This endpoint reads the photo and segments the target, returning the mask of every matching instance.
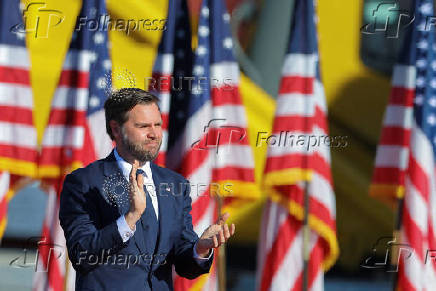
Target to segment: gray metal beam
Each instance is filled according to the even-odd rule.
[[[288,44],[291,22],[293,14],[294,0],[265,0],[258,19],[256,32],[253,43],[249,51],[249,58],[256,69],[258,74],[257,78],[253,78],[265,91],[275,98],[277,95],[284,57]],[[246,71],[247,74],[250,78],[250,71]]]

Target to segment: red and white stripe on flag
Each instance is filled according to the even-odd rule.
[[[48,124],[44,134],[43,143],[40,159],[40,175],[49,186],[49,201],[42,236],[47,239],[47,243],[65,246],[64,236],[61,227],[59,226],[58,211],[59,198],[56,190],[60,191],[61,186],[54,187],[58,180],[63,180],[64,175],[75,169],[86,165],[108,154],[113,147],[106,133],[101,127],[104,117],[99,112],[87,116],[89,93],[89,77],[90,61],[93,56],[89,51],[70,50],[65,59],[58,86],[54,95]],[[67,254],[66,247],[64,256],[53,260],[53,255],[47,254],[40,250],[41,262],[47,271],[36,276],[34,283],[34,290],[63,290],[58,288],[66,284],[74,289],[75,272],[68,259],[68,267],[66,267]],[[64,278],[66,268],[68,276]]]
[[[181,166],[180,172],[195,186],[191,189],[193,226],[197,234],[201,235],[203,231],[217,220],[217,207],[214,195],[220,195],[223,200],[223,212],[232,202],[244,199],[256,199],[258,192],[254,183],[254,162],[251,148],[248,142],[246,116],[239,91],[239,69],[236,62],[224,62],[211,65],[211,80],[229,80],[226,84],[212,85],[211,92],[211,101],[207,102],[197,113],[193,115],[187,123],[184,145],[185,154],[180,162]],[[217,283],[216,258],[209,274],[194,280],[189,280],[176,276],[175,290],[215,290]],[[205,133],[199,130],[199,125],[211,125]],[[226,127],[219,127],[224,124],[211,122],[211,120],[223,120]],[[211,185],[211,183],[218,183],[205,189],[200,185]],[[231,193],[227,193],[225,187],[231,190]]]
[[[168,131],[169,117],[171,93],[172,76],[174,63],[174,58],[172,54],[168,53],[158,53],[155,62],[152,74],[152,79],[149,84],[149,90],[157,95],[160,101],[159,106],[163,122],[162,127],[162,144],[159,152],[157,158],[153,161],[157,164],[161,166],[165,166],[166,157],[166,153],[168,146]]]
[[[393,206],[398,198],[403,198],[405,191],[405,178],[408,166],[409,159],[411,131],[413,122],[413,105],[415,93],[416,67],[405,65],[396,65],[393,70],[392,83],[392,89],[390,95],[390,100],[385,112],[381,136],[377,150],[372,183],[370,187],[370,195],[379,198]]]
[[[58,219],[59,211],[59,189],[56,189],[62,185],[52,180],[47,186],[48,199],[41,237],[38,243],[37,264],[35,274],[33,280],[33,291],[44,291],[48,290],[57,291],[71,291],[75,290],[75,272],[68,258],[66,244],[64,234]]]
[[[433,205],[436,205],[436,172],[434,167],[435,161],[431,142],[413,120],[410,132],[410,149],[408,167],[405,177],[405,194],[402,212],[401,243],[408,246],[408,252],[400,253],[399,268],[397,283],[398,288],[403,291],[428,290],[433,290],[436,285],[436,265],[433,258],[436,247],[436,214]]]
[[[199,124],[208,124],[212,114],[212,105],[209,101],[197,113],[190,118],[186,124],[185,133],[177,146],[180,146],[184,154],[178,160],[179,172],[189,180],[191,185],[191,203],[192,207],[191,214],[194,231],[200,236],[206,228],[214,222],[217,218],[217,206],[214,197],[211,195],[209,187],[199,187],[199,185],[210,185],[212,182],[213,161],[214,153],[207,150],[196,150],[190,146],[197,140],[203,136],[196,135]],[[178,291],[191,290],[216,290],[216,260],[214,260],[210,273],[193,280],[189,280],[176,275],[174,278],[174,289]]]
[[[400,243],[408,246],[406,252],[399,253],[397,285],[401,291],[417,290],[433,290],[436,283],[436,266],[433,261],[431,251],[436,249],[436,214],[432,206],[436,204],[436,180],[435,163],[432,145],[430,141],[414,119],[414,104],[416,81],[416,67],[407,65],[395,65],[392,80],[393,85],[389,103],[385,112],[383,127],[376,157],[374,174],[370,194],[392,204],[398,198],[404,198],[401,219],[401,230]]]
[[[205,1],[202,4],[199,22],[199,36],[193,69],[194,80],[190,94],[189,112],[177,112],[190,115],[185,125],[184,131],[168,152],[167,163],[172,168],[176,169],[191,182],[192,220],[195,232],[200,236],[207,227],[216,222],[218,217],[216,196],[222,199],[224,211],[229,204],[236,201],[259,198],[259,192],[255,185],[254,176],[254,160],[248,139],[246,115],[239,90],[239,67],[232,54],[232,43],[229,25],[230,16],[227,12],[223,1]],[[174,290],[217,290],[217,253],[215,257],[210,273],[193,280],[189,280],[179,277],[175,278]],[[209,82],[210,86],[201,86],[200,82],[201,78],[205,78],[204,83]]]
[[[48,124],[45,130],[43,139],[39,165],[40,176],[44,178],[50,178],[61,177],[75,168],[88,164],[96,159],[96,154],[87,119],[89,75],[91,53],[87,51],[70,50],[67,54],[62,70],[58,87],[53,98]]]
[[[112,144],[103,127],[105,120],[103,106],[106,97],[104,88],[110,90],[106,74],[110,71],[111,63],[108,51],[106,31],[76,30],[73,34],[70,46],[65,58],[57,87],[52,102],[48,124],[44,133],[41,152],[39,159],[39,175],[48,186],[49,202],[42,236],[50,246],[65,245],[64,238],[58,219],[59,198],[61,187],[64,176],[76,168],[85,166],[99,158],[106,156],[112,149]],[[53,259],[42,244],[39,254],[41,258],[41,262],[48,271],[41,275],[39,279],[35,281],[35,288],[44,288],[38,290],[53,289],[57,290],[64,285],[64,281],[75,281],[69,277],[74,275],[74,269],[68,267],[66,250],[64,256]],[[83,1],[80,17],[92,17],[96,15],[104,15],[106,11],[104,0]]]
[[[299,290],[298,286],[302,287],[302,221],[304,214],[304,193],[306,184],[309,197],[309,208],[308,212],[311,235],[309,270],[309,289],[314,290],[323,290],[323,272],[333,265],[338,255],[335,219],[335,200],[330,169],[330,152],[328,146],[321,144],[312,145],[307,137],[320,138],[328,136],[327,117],[327,110],[322,83],[316,78],[317,54],[305,54],[291,53],[285,57],[282,80],[280,87],[272,133],[278,137],[285,132],[288,139],[286,144],[269,145],[265,170],[265,186],[269,199],[264,211],[267,227],[262,228],[260,236],[260,247],[258,251],[259,263],[257,273],[258,289],[263,290]],[[292,137],[304,136],[306,141],[301,144],[291,142]],[[293,279],[291,286],[289,281],[283,283],[290,275]],[[278,221],[275,216],[283,212]],[[300,266],[297,273],[294,266]]]
[[[92,142],[86,138],[90,136],[86,116],[88,101],[89,69],[91,55],[88,51],[69,50],[64,61],[58,85],[52,101],[49,119],[43,138],[41,153],[39,157],[39,176],[43,179],[48,198],[41,237],[41,241],[38,246],[38,258],[37,271],[34,276],[33,285],[33,291],[60,290],[74,290],[75,272],[69,261],[63,231],[60,226],[58,217],[59,207],[59,198],[61,187],[60,181],[62,181],[65,174],[76,168],[93,161],[96,157]]]
[[[433,259],[436,246],[436,214],[434,208],[436,201],[436,182],[434,139],[432,124],[434,116],[433,94],[435,78],[434,55],[429,52],[435,49],[434,32],[422,30],[420,26],[422,22],[433,14],[433,1],[421,0],[415,0],[415,21],[405,37],[404,46],[398,58],[398,63],[394,67],[392,79],[392,88],[388,105],[385,112],[381,136],[377,150],[373,177],[370,194],[375,197],[387,202],[392,206],[399,204],[401,215],[401,233],[399,242],[402,246],[406,246],[399,254],[397,284],[398,290],[408,291],[423,290],[433,290],[436,283],[436,265]],[[403,199],[402,203],[398,203],[399,199]]]
[[[105,131],[101,127],[101,120],[92,121],[87,115],[89,92],[89,79],[90,61],[93,56],[91,52],[84,50],[80,51],[71,49],[66,55],[58,85],[53,98],[48,124],[45,130],[43,139],[39,165],[40,176],[48,186],[48,201],[45,221],[43,227],[42,237],[45,241],[39,248],[38,268],[46,271],[36,273],[33,287],[35,291],[56,290],[63,290],[64,286],[69,286],[66,290],[74,290],[75,272],[67,256],[63,231],[59,224],[58,213],[61,184],[57,185],[65,175],[76,168],[84,166],[104,155],[104,151],[109,149],[106,142],[107,136],[100,138],[94,134],[96,130],[106,135]],[[50,247],[54,248],[56,255],[49,253]],[[56,251],[63,247],[62,255]]]
[[[226,84],[216,85],[212,83],[212,96],[213,118],[225,120],[225,126],[217,128],[212,127],[209,131],[205,141],[206,146],[210,140],[217,144],[217,154],[213,153],[214,157],[213,181],[223,184],[228,183],[232,188],[231,198],[236,199],[253,199],[258,198],[258,192],[255,186],[254,167],[253,153],[248,140],[246,114],[239,89],[240,74],[237,62],[222,62],[211,65],[211,80],[227,80]],[[220,187],[220,194],[226,198],[226,194]],[[224,209],[226,206],[226,200],[224,200]]]
[[[181,161],[181,173],[194,185],[191,190],[193,223],[195,232],[199,235],[211,224],[215,223],[217,216],[216,202],[214,197],[218,193],[224,200],[224,212],[228,203],[242,199],[252,199],[257,192],[254,183],[254,162],[246,131],[245,109],[242,104],[238,86],[239,80],[239,70],[236,63],[221,63],[211,65],[211,79],[225,80],[233,80],[233,83],[227,83],[226,87],[212,86],[212,101],[206,103],[201,110],[191,117],[187,124],[184,146],[185,153]],[[204,279],[204,275],[198,279],[192,281],[178,277],[175,282],[175,290],[213,290],[216,286],[216,269],[215,258],[208,280]],[[207,125],[211,124],[205,135],[199,131],[199,125]],[[226,183],[231,191],[231,196],[228,201],[223,187]],[[223,124],[210,123],[211,120],[225,120],[226,128],[218,127]],[[218,187],[201,187],[201,185],[210,185],[215,182]],[[211,150],[210,145],[217,146]],[[197,142],[195,148],[191,145]]]
[[[16,191],[15,187],[23,182],[22,177],[28,177],[35,178],[37,170],[37,136],[33,121],[33,98],[30,84],[29,57],[27,49],[23,46],[6,44],[0,44],[0,158],[0,238],[2,237],[7,225],[7,218],[8,204]]]
[[[268,200],[265,206],[263,216],[261,222],[261,237],[258,248],[258,269],[263,271],[258,274],[256,284],[258,290],[293,290],[298,291],[303,289],[303,256],[302,252],[303,246],[303,228],[301,222],[291,215],[288,210],[280,204]],[[310,252],[308,285],[310,290],[323,290],[323,278],[324,274],[323,269],[319,267],[322,263],[324,255],[324,240],[318,235],[316,231],[311,230],[309,245]]]
[[[0,169],[8,171],[12,174],[34,177],[36,176],[37,144],[37,136],[33,121],[33,100],[30,82],[30,78],[29,67],[30,69],[28,50],[24,47],[5,44],[0,44],[0,125],[1,129],[0,136]]]

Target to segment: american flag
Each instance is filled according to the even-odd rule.
[[[66,249],[62,256],[56,257],[51,256],[44,246],[53,244],[65,246],[65,239],[58,220],[59,202],[59,195],[64,175],[78,167],[85,166],[90,163],[109,154],[112,148],[112,143],[103,126],[105,122],[103,103],[106,99],[110,84],[107,80],[110,73],[111,65],[108,50],[108,38],[107,31],[102,27],[96,30],[76,26],[69,49],[65,58],[57,89],[53,98],[49,120],[43,138],[41,154],[39,162],[40,175],[44,180],[49,196],[46,215],[43,226],[42,236],[44,242],[39,250],[38,268],[49,271],[45,272],[37,272],[34,278],[34,290],[63,290],[64,280],[67,280],[66,287],[70,288],[74,286],[74,271],[66,257]],[[79,18],[84,19],[96,19],[107,14],[104,0],[84,0]]]
[[[432,258],[432,250],[436,250],[436,215],[435,211],[436,201],[435,165],[436,143],[436,50],[435,34],[433,30],[426,29],[426,22],[433,14],[433,1],[425,0],[415,0],[415,20],[406,37],[398,62],[394,67],[392,82],[392,89],[388,106],[385,113],[383,128],[377,152],[373,179],[372,194],[395,198],[399,197],[404,199],[401,214],[401,230],[400,243],[409,246],[413,251],[410,257],[401,255],[399,262],[399,270],[397,284],[401,290],[433,290],[436,285],[436,266]]]
[[[230,16],[227,12],[222,0],[203,0],[200,12],[198,31],[198,45],[190,67],[190,48],[181,53],[176,47],[174,71],[175,79],[191,76],[191,68],[193,80],[183,83],[183,91],[173,90],[174,99],[171,100],[169,146],[167,161],[168,166],[181,172],[191,182],[192,214],[194,230],[199,235],[217,219],[217,205],[214,194],[225,195],[225,183],[231,191],[232,197],[239,197],[254,188],[254,163],[246,132],[245,110],[239,92],[239,69],[232,52],[233,45],[229,26]],[[216,259],[215,259],[209,275],[204,275],[194,280],[189,280],[176,276],[174,290],[216,290],[217,284]],[[189,45],[190,39],[184,30],[176,30],[176,44],[183,42]],[[180,12],[175,17],[182,17]],[[186,21],[185,26],[190,25]]]
[[[256,283],[258,290],[302,290],[303,282],[303,235],[304,195],[306,184],[309,197],[308,221],[311,230],[308,245],[310,253],[308,267],[308,290],[323,290],[323,281],[324,271],[334,264],[338,253],[338,246],[336,238],[335,213],[335,201],[330,170],[330,154],[328,146],[318,143],[310,148],[308,137],[320,138],[328,136],[327,109],[323,88],[320,78],[315,15],[313,1],[297,0],[294,7],[294,14],[288,51],[285,58],[272,132],[276,136],[276,144],[269,144],[265,171],[264,182],[269,198],[265,206],[262,220],[258,251],[258,262]],[[292,144],[292,136],[306,141]],[[282,136],[283,140],[277,143],[278,136]]]
[[[25,44],[25,35],[19,0],[0,2],[0,129],[0,237],[2,237],[7,223],[7,215],[8,203],[15,191],[18,184],[23,176],[36,177],[37,149],[37,135],[33,120],[33,99],[30,81],[30,59]]]
[[[157,54],[153,68],[152,74],[152,78],[149,82],[148,87],[151,93],[154,93],[160,100],[159,105],[163,121],[162,128],[163,132],[162,143],[158,156],[154,162],[162,166],[165,166],[165,160],[168,143],[168,127],[170,106],[172,81],[174,64],[174,52],[176,25],[176,9],[182,9],[180,0],[169,0],[166,26],[166,30],[162,34],[161,41],[159,45]],[[185,12],[185,19],[179,18],[177,19],[184,21],[189,21],[188,14]],[[178,52],[184,54],[187,49],[178,48]],[[177,31],[185,31],[180,29]]]
[[[108,52],[108,33],[102,29],[98,30],[93,30],[83,26],[77,26],[72,36],[72,41],[64,62],[57,89],[53,98],[49,120],[44,135],[39,163],[40,176],[44,178],[54,178],[61,177],[75,168],[86,165],[98,158],[106,156],[112,150],[112,143],[102,126],[105,122],[103,106],[110,84],[107,80],[110,73],[111,63]],[[106,15],[104,0],[84,0],[80,16],[84,19],[99,19],[100,15]]]
[[[51,180],[49,185],[45,185],[44,189],[47,193],[48,197],[47,201],[45,217],[43,223],[41,236],[38,242],[37,264],[33,279],[33,286],[32,290],[37,291],[46,291],[50,290],[57,291],[71,291],[75,290],[75,272],[67,257],[67,252],[65,238],[58,218],[59,212],[59,193],[61,189],[63,180],[59,179],[57,180]]]

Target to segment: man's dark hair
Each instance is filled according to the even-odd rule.
[[[106,130],[113,141],[114,137],[109,123],[110,120],[114,120],[121,126],[127,121],[128,117],[128,112],[134,107],[138,104],[150,104],[154,103],[158,106],[159,100],[156,96],[144,90],[137,88],[122,88],[112,93],[106,101],[104,105],[106,122]]]

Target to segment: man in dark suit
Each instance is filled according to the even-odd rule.
[[[191,203],[189,182],[182,176],[168,169],[162,168],[151,162],[157,156],[162,140],[162,121],[157,98],[144,90],[133,88],[125,88],[113,93],[105,103],[106,129],[111,138],[115,141],[116,147],[108,157],[94,162],[84,168],[78,169],[66,176],[61,194],[59,218],[65,235],[69,257],[76,272],[76,290],[172,290],[172,266],[181,277],[192,279],[209,272],[213,258],[213,249],[226,242],[235,233],[235,226],[225,224],[229,214],[224,214],[216,223],[208,227],[199,238],[193,230],[191,212]]]

